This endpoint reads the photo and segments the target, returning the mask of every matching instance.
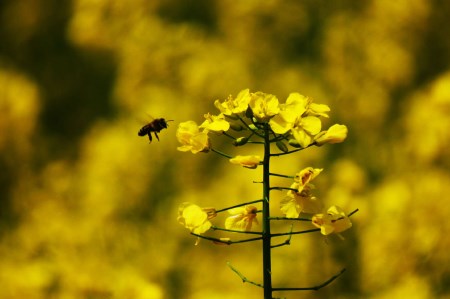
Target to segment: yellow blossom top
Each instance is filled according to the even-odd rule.
[[[279,106],[279,102],[277,98],[273,95],[261,92],[257,92],[252,94],[250,99],[249,106],[251,109],[254,117],[260,121],[266,121],[273,116],[278,114],[280,110]]]
[[[271,128],[276,134],[283,134],[289,131],[300,146],[304,148],[310,145],[314,140],[314,136],[321,131],[321,120],[317,117],[322,116],[329,117],[326,113],[330,108],[326,105],[312,103],[312,99],[304,96],[298,93],[291,93],[287,99],[285,104],[280,105],[280,112],[269,121]]]
[[[228,131],[230,127],[230,125],[228,121],[227,122],[223,113],[221,113],[216,116],[209,113],[208,113],[204,115],[205,119],[205,120],[199,127],[205,129],[209,131],[218,132]]]
[[[218,100],[215,101],[214,104],[219,110],[219,111],[225,115],[229,115],[242,113],[246,111],[248,107],[250,100],[250,94],[249,89],[245,89],[240,92],[239,93],[235,99],[230,95],[227,100],[226,99],[223,103]]]

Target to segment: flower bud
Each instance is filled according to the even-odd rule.
[[[252,131],[256,131],[259,129],[253,124],[249,124],[248,126]]]
[[[247,168],[254,169],[261,163],[261,159],[260,156],[255,155],[251,155],[243,156],[239,155],[232,158],[229,161],[233,164],[240,165]]]
[[[296,148],[301,148],[301,146],[297,140],[295,139],[290,139],[288,142],[289,145]]]
[[[237,123],[230,123],[230,128],[233,130],[238,132],[243,130],[244,128],[243,126]]]
[[[326,131],[320,132],[320,133],[316,135],[315,140],[316,146],[320,146],[326,143],[334,144],[335,143],[340,143],[344,141],[346,139],[348,131],[347,127],[344,125],[336,124],[332,126]]]
[[[288,152],[288,148],[285,143],[281,141],[277,141],[276,144],[276,145],[278,148],[279,149],[283,152],[285,153]]]
[[[248,137],[240,137],[236,139],[233,143],[234,146],[240,146],[245,145],[248,141]]]

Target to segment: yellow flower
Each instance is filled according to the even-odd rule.
[[[301,194],[293,191],[289,191],[286,197],[280,201],[280,210],[289,218],[298,218],[301,213],[314,214],[319,212],[323,210],[323,205],[322,201],[313,196],[311,196],[309,192],[305,194],[305,193]]]
[[[247,206],[243,207],[240,207],[229,210],[230,215],[225,221],[225,229],[244,231],[250,231],[252,227],[253,221],[257,222],[256,216],[257,214],[257,208],[254,206]]]
[[[192,232],[196,234],[201,234],[209,230],[212,224],[209,219],[216,217],[215,208],[201,208],[197,205],[188,202],[184,202],[184,203],[180,205],[178,212],[178,222],[183,225],[187,228]]]
[[[229,122],[225,120],[225,116],[222,113],[216,116],[212,115],[209,113],[204,115],[205,119],[205,121],[198,127],[205,129],[209,131],[218,132],[229,131],[227,130],[231,127],[230,126]]]
[[[239,155],[232,158],[229,161],[233,164],[241,165],[242,166],[247,168],[254,169],[260,164],[261,158],[260,156],[255,155],[251,155],[243,156]]]
[[[186,202],[181,204],[178,211],[178,222],[187,228],[193,233],[200,235],[210,229],[212,225],[209,219],[213,218],[217,215],[215,208],[201,208],[193,203]],[[200,239],[198,239],[195,245],[197,245]]]
[[[251,94],[251,98],[249,104],[254,116],[260,121],[266,121],[275,115],[279,113],[280,109],[278,99],[274,95],[268,94],[261,92],[258,92]]]
[[[313,141],[313,136],[319,133],[321,129],[321,123],[320,119],[314,116],[305,116],[307,117],[302,117],[298,119],[294,126],[291,130],[291,132],[295,140],[299,143],[301,147],[305,148],[310,145]]]
[[[214,104],[220,111],[222,114],[227,115],[238,114],[246,111],[247,110],[250,99],[250,94],[249,89],[245,89],[240,92],[239,93],[235,99],[233,99],[231,95],[228,98],[228,99],[221,103],[218,99],[214,103]]]
[[[280,104],[280,112],[269,121],[271,128],[275,133],[279,134],[283,134],[287,132],[293,128],[297,119],[303,115],[306,112],[308,103],[309,102],[308,98],[298,93],[291,93],[288,97],[285,104]]]
[[[179,124],[176,134],[177,140],[183,145],[177,148],[180,151],[190,151],[194,154],[200,152],[208,152],[210,147],[209,139],[207,130],[200,131],[198,125],[193,121],[187,121]]]
[[[328,105],[322,104],[312,103],[312,100],[311,100],[306,114],[312,116],[320,116],[328,118],[329,117],[327,113],[328,111],[329,113],[330,109]]]
[[[295,218],[299,217],[300,213],[305,213],[312,214],[319,213],[323,208],[322,201],[311,195],[311,191],[315,187],[310,183],[314,178],[318,176],[323,169],[314,169],[311,167],[307,167],[295,175],[293,183],[290,188],[295,190],[289,190],[286,197],[281,200],[280,205],[281,211],[289,218]]]
[[[321,173],[323,169],[319,169],[317,168],[313,169],[312,167],[307,167],[296,174],[294,178],[295,184],[294,182],[295,187],[292,187],[298,190],[299,191],[296,192],[301,193],[306,186],[309,189],[313,188],[313,185],[309,183]]]
[[[328,210],[326,214],[317,214],[313,216],[312,221],[313,225],[321,229],[321,233],[324,235],[328,235],[332,233],[336,233],[338,234],[352,227],[352,223],[348,217],[340,207],[336,206],[331,206]]]
[[[326,113],[329,109],[326,105],[315,104],[311,103],[311,99],[298,93],[291,93],[286,101],[286,103],[281,105],[281,111],[269,121],[272,130],[277,134],[284,134],[290,130],[293,136],[304,149],[313,142],[313,136],[319,133],[321,129],[321,120],[316,116],[327,116]]]
[[[320,146],[326,143],[334,144],[335,143],[340,143],[344,141],[346,139],[348,131],[347,127],[344,125],[336,124],[332,126],[327,130],[322,132],[321,132],[315,136],[314,140],[317,145]]]

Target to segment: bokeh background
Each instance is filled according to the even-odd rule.
[[[324,124],[343,123],[350,128],[346,143],[308,149],[300,154],[273,159],[273,170],[291,175],[308,165],[325,169],[316,180],[317,194],[329,204],[338,204],[348,211],[360,208],[352,218],[355,227],[344,234],[345,241],[332,237],[326,240],[319,234],[294,236],[291,245],[273,250],[274,285],[288,287],[317,285],[345,267],[347,271],[328,287],[317,292],[275,293],[280,298],[450,298],[450,207],[449,203],[450,185],[450,21],[450,2],[435,0],[310,1],[152,0],[111,1],[106,0],[1,0],[0,11],[0,297],[9,299],[36,298],[262,298],[261,289],[243,282],[226,265],[227,260],[252,281],[261,281],[260,243],[221,247],[204,241],[194,247],[195,239],[176,220],[178,205],[185,201],[218,208],[260,198],[260,186],[251,182],[260,179],[260,172],[232,165],[218,155],[178,153],[175,132],[179,122],[189,120],[202,121],[204,112],[216,113],[212,102],[247,88],[277,95],[282,102],[291,91],[314,97],[315,102],[331,105],[331,119]],[[136,133],[150,116],[176,120],[151,144]],[[234,154],[253,151],[252,147],[234,149],[219,137],[212,140],[216,148]],[[273,193],[272,215],[279,215],[277,203],[283,194]],[[294,229],[310,229],[310,224],[300,223]],[[291,183],[281,179],[272,182],[281,186]],[[286,230],[290,227],[277,223],[275,230]]]

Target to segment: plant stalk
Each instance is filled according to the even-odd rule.
[[[269,127],[266,122],[264,125],[264,149],[263,172],[263,196],[262,229],[263,249],[262,247],[263,255],[263,277],[264,295],[264,299],[272,299],[271,254],[271,242],[270,219],[270,171],[269,167],[270,163],[270,144]]]

